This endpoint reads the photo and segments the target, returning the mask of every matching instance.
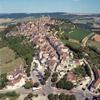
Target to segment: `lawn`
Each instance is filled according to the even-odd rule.
[[[0,65],[2,65],[6,63],[10,62],[15,59],[15,52],[11,49],[8,48],[8,47],[4,47],[0,49]]]
[[[17,58],[16,59],[16,55],[15,52],[11,49],[7,47],[4,47],[0,49],[0,74],[5,73],[11,72],[12,71],[16,68],[22,66],[22,68],[25,64],[25,62],[21,57]]]
[[[14,60],[13,61],[6,64],[4,64],[1,66],[0,67],[0,74],[4,73],[8,73],[12,71],[16,68],[20,67],[21,65],[23,67],[25,65],[25,61],[21,58],[18,58]]]

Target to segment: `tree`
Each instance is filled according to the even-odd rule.
[[[64,88],[68,90],[71,90],[74,86],[72,82],[70,81],[66,81],[65,85],[64,83],[65,87]]]
[[[56,87],[58,88],[70,90],[74,87],[73,83],[70,81],[68,81],[64,78],[60,80],[56,83]]]
[[[55,100],[58,100],[59,97],[58,94],[55,94]]]
[[[66,100],[66,95],[63,93],[62,92],[59,96],[59,100]]]
[[[25,73],[26,71],[28,78],[30,75],[30,66],[27,66],[26,70]]]
[[[37,82],[33,84],[33,87],[38,87],[39,85],[39,83]]]
[[[30,98],[34,97],[33,96],[32,92],[31,94],[30,92],[27,97]]]
[[[56,73],[53,73],[51,80],[52,82],[56,82],[58,78],[58,73],[54,72]]]
[[[90,77],[91,77],[91,73],[90,69],[86,63],[84,67],[85,68],[86,74]]]
[[[15,97],[20,95],[18,94],[14,91],[10,92],[8,92],[7,91],[6,96],[10,97],[8,96],[12,97]]]
[[[74,73],[78,75],[78,76],[85,77],[86,76],[86,72],[84,68],[85,67],[80,66],[74,69]]]
[[[7,74],[5,73],[3,74],[1,74],[0,77],[0,89],[2,89],[6,86],[8,81],[7,76]]]
[[[29,93],[24,99],[24,100],[28,100],[32,98],[34,95],[31,93]]]
[[[77,100],[75,95],[70,95],[70,100]]]
[[[55,95],[52,93],[48,95],[48,99],[51,100],[55,100]]]
[[[49,69],[47,69],[43,72],[45,72],[44,77],[45,82],[49,77],[51,74],[51,70]]]
[[[29,81],[27,82],[26,83],[24,86],[25,89],[29,89],[33,87],[33,83]]]
[[[4,98],[9,98],[10,100],[14,100],[17,99],[21,95],[15,92],[15,91],[12,91],[12,92],[0,93],[0,100],[4,100]],[[11,98],[11,99],[10,98]]]
[[[70,100],[70,95],[67,94],[66,96],[66,100]]]

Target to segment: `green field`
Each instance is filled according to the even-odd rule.
[[[87,30],[74,30],[72,33],[68,34],[69,37],[76,40],[80,41],[88,35],[91,33]]]
[[[89,30],[79,29],[75,29],[73,30],[68,32],[64,32],[62,35],[63,38],[63,35],[75,40],[81,41],[83,39],[88,35],[90,34],[90,31]]]
[[[50,27],[52,28],[56,31],[58,31],[58,34],[57,35],[66,40],[66,37],[70,39],[74,39],[75,40],[80,41],[86,37],[87,35],[91,34],[91,31],[87,28],[83,28],[80,26],[69,21],[70,22],[63,21],[63,23],[59,25],[54,26]],[[63,32],[63,34],[59,34],[62,33]]]

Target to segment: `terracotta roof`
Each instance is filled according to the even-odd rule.
[[[13,80],[8,82],[7,84],[10,86],[14,86],[16,83],[21,82],[19,81],[23,78],[26,78],[20,75],[15,79]]]
[[[76,79],[77,79],[75,74],[72,72],[68,72],[67,76],[67,80],[70,81],[76,81]]]
[[[97,80],[96,81],[94,85],[95,89],[99,84],[100,86],[100,78]]]

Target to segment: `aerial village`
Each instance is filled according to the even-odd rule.
[[[66,46],[61,42],[61,40],[56,37],[55,33],[54,33],[50,31],[50,26],[48,25],[52,25],[61,24],[61,22],[57,20],[53,19],[52,19],[49,17],[44,17],[43,15],[43,17],[35,19],[34,21],[24,22],[19,25],[16,26],[16,27],[18,31],[12,31],[6,34],[7,37],[11,36],[22,35],[26,36],[29,40],[31,42],[36,45],[36,47],[39,51],[39,52],[38,56],[34,56],[31,65],[30,77],[27,77],[27,76],[24,70],[23,66],[20,66],[12,72],[7,75],[7,78],[9,81],[6,87],[6,89],[11,90],[15,90],[22,87],[24,85],[26,81],[30,79],[33,80],[34,83],[38,82],[40,84],[44,77],[45,71],[45,70],[49,70],[51,71],[51,75],[56,72],[58,75],[57,81],[58,81],[64,77],[65,75],[67,80],[72,82],[74,84],[74,88],[78,90],[82,90],[82,89],[93,93],[97,93],[98,95],[98,89],[100,89],[100,70],[95,68],[95,65],[93,71],[90,66],[86,60],[84,59],[86,58],[80,59],[75,59],[72,51]],[[77,75],[75,73],[75,68],[80,67],[84,67],[86,64],[90,70],[91,74],[91,76],[85,75],[85,77],[81,77],[81,78]],[[42,87],[41,84],[40,86]],[[67,73],[67,77],[66,75]],[[50,76],[49,78],[51,78]],[[47,82],[46,84],[48,84]],[[34,90],[34,87],[33,88]]]

